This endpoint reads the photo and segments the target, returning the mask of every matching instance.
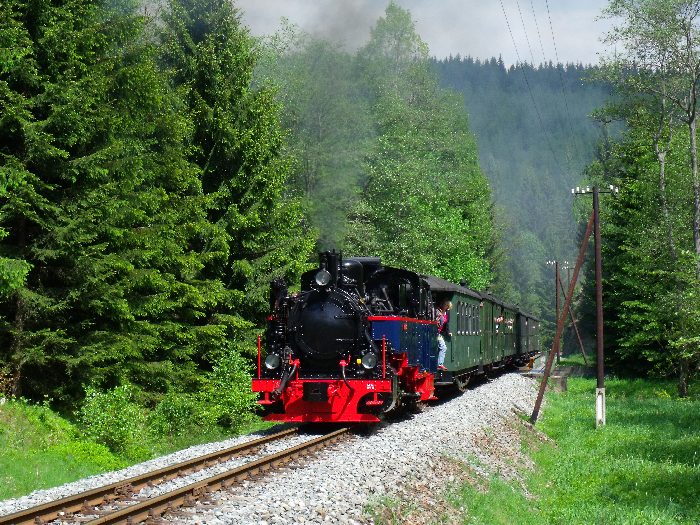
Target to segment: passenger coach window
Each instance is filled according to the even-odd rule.
[[[457,302],[457,335],[461,334],[462,332],[462,306],[458,300]]]

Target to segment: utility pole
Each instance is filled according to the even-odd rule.
[[[571,280],[571,263],[568,261],[564,261],[564,265],[563,269],[567,271],[567,288]]]
[[[556,311],[555,320],[559,320],[559,311],[560,307],[559,298],[559,264],[557,260],[549,260],[545,262],[548,265],[553,265],[555,270],[555,307]],[[560,344],[561,343],[557,342],[556,348],[553,349],[556,353],[557,364],[560,364]]]
[[[601,190],[596,186],[583,189],[578,187],[571,190],[573,195],[593,194],[593,208],[595,259],[596,299],[596,333],[597,355],[597,376],[596,399],[596,428],[606,425],[605,386],[604,379],[604,335],[602,289],[602,266],[599,212],[599,193],[606,193],[617,194],[620,188],[610,185],[608,190]]]
[[[557,326],[553,344],[545,365],[543,377],[539,387],[538,393],[530,420],[533,425],[536,423],[553,362],[554,354],[554,350],[559,344],[563,329],[565,318],[563,314],[557,321]],[[591,213],[581,245],[576,263],[574,269],[572,280],[569,284],[569,289],[565,295],[564,314],[570,309],[573,294],[573,290],[578,277],[593,228],[593,214]]]

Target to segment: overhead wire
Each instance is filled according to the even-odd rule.
[[[533,49],[531,45],[530,40],[528,35],[528,31],[525,23],[519,0],[515,0],[522,26],[526,41],[531,57],[533,69],[535,68],[535,61]],[[564,153],[569,171],[572,171],[572,161],[570,153],[566,147]],[[535,23],[539,37],[539,28],[535,16]],[[534,15],[534,7],[532,4],[532,0],[530,0],[531,6],[533,9],[533,17]],[[543,59],[546,64],[546,58],[543,50]],[[541,37],[540,42],[541,44]],[[572,138],[573,141],[573,135]]]
[[[516,4],[523,29],[526,41],[531,57],[533,68],[535,67],[535,63],[534,54],[530,42],[527,29],[524,20],[519,2],[519,0],[516,0]]]
[[[532,67],[535,68],[535,55],[530,44],[530,37],[529,37],[522,10],[520,8],[520,0],[515,0],[515,4],[518,8],[518,12],[525,36],[525,40],[530,51],[530,56],[532,59]],[[540,48],[542,51],[542,56],[543,64],[547,64],[547,58],[544,51],[544,47],[542,44],[542,37],[540,34],[540,27],[537,21],[537,16],[535,13],[535,7],[531,0],[530,1],[530,7],[532,10],[532,15],[535,21],[535,26],[540,43]],[[569,171],[573,171],[572,168],[573,163],[571,157],[571,153],[568,148],[564,148],[564,154]],[[572,141],[576,140],[576,136],[570,118],[565,117],[569,125],[569,130],[571,133],[571,139]],[[559,70],[559,74],[561,77],[561,70]]]
[[[557,67],[560,84],[570,128],[570,131],[572,136],[572,140],[576,140],[580,137],[574,132],[573,123],[568,98],[563,79],[562,68]],[[558,54],[558,49],[556,43],[548,0],[545,0],[545,4],[547,12],[550,32],[552,39],[556,63],[559,64],[560,62]],[[533,17],[534,15],[534,7],[533,9]],[[538,29],[538,35],[539,33],[539,27]]]
[[[516,54],[524,79],[527,88],[535,111],[541,128],[545,136],[546,141],[550,151],[557,166],[563,173],[564,171],[552,146],[549,134],[545,127],[538,107],[523,64],[511,27],[503,2],[503,0],[499,0],[510,36],[515,50]]]
[[[560,82],[567,119],[568,124],[572,139],[573,141],[578,136],[574,133],[573,120],[569,108],[563,81],[562,70],[558,67],[560,64],[556,50],[556,43],[554,40],[554,35],[553,30],[551,30],[555,52],[556,65]],[[530,0],[531,9],[541,50],[544,63],[546,63],[547,59],[540,31],[536,13],[534,6],[533,0]],[[550,29],[552,28],[550,18]]]

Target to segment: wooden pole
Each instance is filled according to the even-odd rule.
[[[552,350],[549,355],[545,366],[543,378],[541,383],[533,412],[530,420],[532,424],[536,423],[546,387],[555,354],[554,350],[557,346],[561,338],[565,317],[570,306],[574,288],[581,268],[586,250],[593,229],[594,217],[593,212],[589,219],[587,227],[580,249],[573,276],[566,296],[563,314],[558,320]]]

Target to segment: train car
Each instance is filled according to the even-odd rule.
[[[536,320],[486,294],[482,294],[435,277],[422,275],[403,269],[384,266],[377,257],[344,258],[334,251],[319,254],[319,267],[302,275],[300,292],[289,294],[284,283],[272,282],[270,299],[271,313],[264,341],[259,341],[258,372],[252,383],[253,391],[258,392],[268,420],[303,422],[378,422],[387,413],[435,399],[436,387],[456,386],[463,390],[471,377],[513,363],[526,362],[538,346]],[[449,318],[448,350],[443,371],[437,368],[437,324],[434,307],[447,299],[454,303]]]
[[[534,353],[539,352],[538,319],[522,311],[515,305],[509,305],[486,293],[479,293],[462,285],[458,285],[437,277],[422,276],[429,285],[436,304],[449,300],[453,305],[449,315],[449,331],[452,335],[447,338],[447,352],[445,363],[447,371],[436,371],[436,386],[443,387],[455,385],[461,390],[465,389],[472,377],[510,365],[524,365]]]

